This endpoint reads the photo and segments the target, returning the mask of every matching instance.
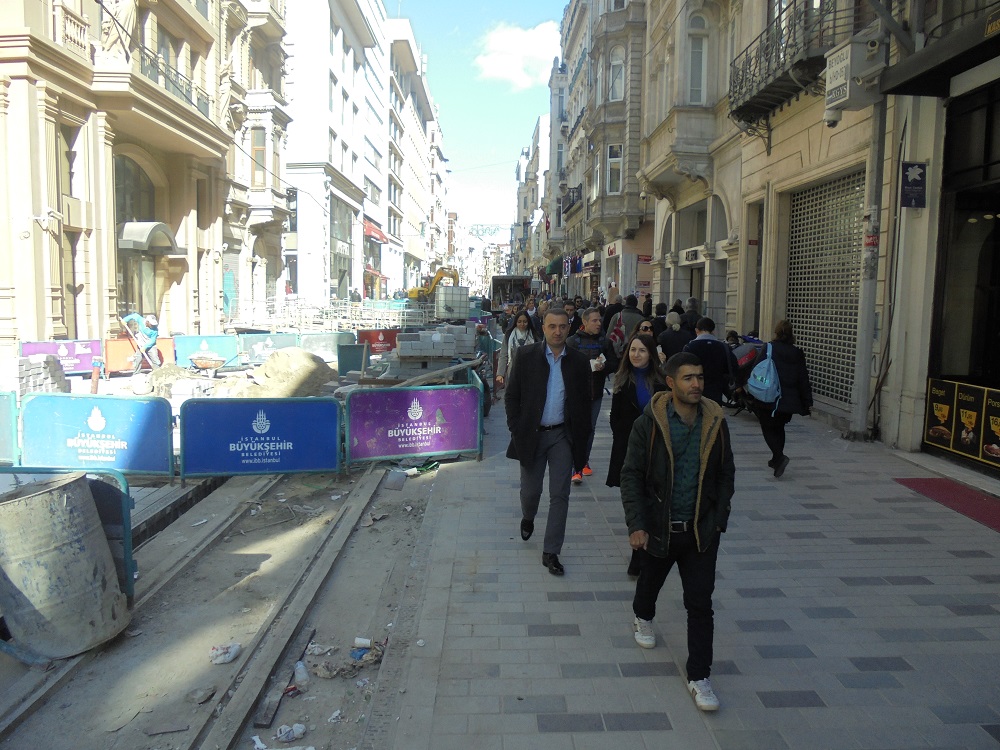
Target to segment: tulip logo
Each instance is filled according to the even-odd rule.
[[[106,420],[103,416],[98,407],[95,406],[87,420],[88,427],[95,432],[102,432],[106,426]]]
[[[423,414],[423,410],[416,397],[415,396],[407,412],[407,414],[410,419],[415,421],[420,419]]]
[[[257,414],[256,417],[252,423],[252,429],[258,434],[264,434],[269,430],[270,424],[269,420],[268,420],[264,411],[260,410]]]

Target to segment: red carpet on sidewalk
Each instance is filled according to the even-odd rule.
[[[994,496],[947,478],[897,478],[894,480],[903,485],[996,531],[1000,531],[1000,498]]]

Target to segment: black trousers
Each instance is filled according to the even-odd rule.
[[[698,552],[694,531],[670,534],[668,557],[657,557],[641,551],[641,566],[633,602],[633,613],[643,620],[652,620],[655,615],[657,597],[672,567],[676,562],[681,579],[683,594],[683,603],[687,613],[687,629],[688,657],[686,665],[688,680],[693,681],[709,678],[713,659],[714,625],[714,612],[712,606],[720,535],[716,533],[716,540],[703,552]]]
[[[772,454],[772,462],[777,463],[784,456],[785,438],[785,426],[791,419],[791,413],[776,412],[773,417],[770,410],[765,408],[758,408],[755,413],[759,420],[763,437]]]

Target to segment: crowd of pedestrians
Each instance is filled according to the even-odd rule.
[[[793,414],[809,415],[812,401],[805,356],[795,345],[790,322],[778,322],[770,352],[780,378],[781,396],[770,404],[752,400],[744,390],[733,349],[747,339],[730,330],[723,340],[716,335],[716,321],[703,314],[699,299],[654,304],[651,295],[612,295],[607,299],[525,299],[522,304],[507,304],[496,314],[503,336],[495,385],[503,391],[511,440],[506,454],[520,464],[521,540],[531,539],[548,472],[548,514],[541,562],[554,576],[566,574],[559,557],[564,542],[571,487],[592,476],[591,452],[606,393],[611,395],[610,422],[612,445],[605,483],[620,490],[632,554],[626,574],[635,580],[633,632],[638,646],[651,649],[657,644],[652,625],[658,595],[672,566],[677,565],[687,617],[688,645],[687,675],[689,691],[700,710],[715,711],[720,706],[710,682],[714,620],[712,605],[718,549],[730,512],[735,470],[724,407],[747,403],[760,421],[762,435],[772,455],[768,465],[779,479],[788,465],[784,429]]]

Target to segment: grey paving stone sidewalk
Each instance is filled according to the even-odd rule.
[[[518,536],[517,465],[504,457],[507,437],[502,402],[488,418],[485,460],[444,464],[435,479],[425,522],[432,540],[416,635],[425,645],[410,648],[394,747],[398,750],[604,750],[615,747],[744,750],[908,750],[912,748],[1000,748],[1000,534],[898,484],[894,478],[937,475],[879,445],[845,443],[826,424],[796,417],[788,427],[789,468],[781,480],[772,478],[756,419],[746,413],[730,418],[737,464],[737,488],[729,530],[722,540],[717,590],[714,684],[723,706],[717,714],[700,714],[685,688],[686,635],[679,581],[673,572],[662,593],[654,626],[659,644],[653,650],[638,649],[631,634],[632,583],[625,574],[629,551],[618,491],[603,485],[611,445],[606,413],[600,421],[591,464],[596,474],[572,491],[562,578],[551,576],[541,564],[541,533],[524,543]]]

